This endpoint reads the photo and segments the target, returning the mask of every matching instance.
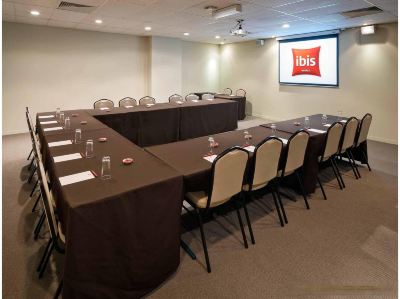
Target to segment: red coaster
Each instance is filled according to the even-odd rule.
[[[124,158],[122,161],[124,165],[128,165],[133,163],[134,161],[134,159],[132,158]]]

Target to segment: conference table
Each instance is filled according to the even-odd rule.
[[[216,94],[215,93],[214,98],[223,99],[234,101],[238,103],[238,119],[241,120],[245,119],[246,115],[245,110],[246,112],[246,97],[244,96],[231,95],[221,94]]]

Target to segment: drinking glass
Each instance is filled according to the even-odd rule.
[[[309,129],[310,127],[310,120],[308,116],[307,115],[304,119],[304,125],[305,129]]]
[[[81,129],[76,129],[75,132],[75,144],[80,144],[81,142]]]
[[[60,115],[60,108],[56,108],[56,119],[58,119]]]
[[[248,146],[250,145],[250,141],[249,143],[251,136],[247,130],[246,130],[243,132],[244,134],[245,143],[244,146]]]
[[[65,118],[64,127],[67,131],[68,130],[71,128],[71,122],[69,117],[67,117]]]
[[[275,124],[271,124],[270,129],[271,127],[272,132],[272,136],[276,136],[276,130],[277,128]]]
[[[338,110],[337,114],[338,116],[337,121],[341,121],[343,113],[342,110]]]
[[[62,127],[65,123],[65,117],[64,112],[60,112],[59,117],[59,122],[61,125]]]
[[[208,140],[209,144],[209,154],[212,155],[213,153],[213,149],[215,140],[214,139],[212,136],[209,136]]]
[[[328,124],[327,123],[327,115],[325,114],[323,114],[321,119],[322,125]]]
[[[101,177],[101,179],[105,180],[110,179],[111,179],[111,165],[110,156],[104,156],[102,159]]]
[[[93,142],[94,141],[89,139],[89,140],[86,141],[86,148],[85,157],[88,158],[92,158],[94,155]]]

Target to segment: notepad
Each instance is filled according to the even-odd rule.
[[[98,109],[102,110],[109,110],[109,108],[105,107],[102,107]]]
[[[59,179],[61,186],[63,186],[79,182],[89,180],[95,178],[95,177],[91,171],[86,171],[62,177],[59,178]]]
[[[54,124],[58,122],[56,121],[44,121],[42,122],[39,123],[43,125],[48,124]]]
[[[317,129],[310,128],[309,130],[308,128],[308,131],[321,134],[324,133],[326,133],[326,131]]]
[[[72,142],[71,140],[64,140],[62,141],[52,142],[48,143],[49,148],[50,147],[53,147],[65,145],[69,145],[73,143]]]
[[[146,104],[146,107],[151,107],[155,105],[156,104]]]
[[[80,159],[82,158],[82,155],[79,153],[72,153],[74,154],[69,154],[65,155],[57,156],[53,158],[55,163],[67,161],[71,160]]]
[[[249,146],[244,147],[244,149],[250,152],[254,152],[255,148],[256,147],[251,145]]]
[[[287,144],[288,142],[288,140],[283,138],[278,138],[284,143],[282,144]]]
[[[330,127],[332,125],[330,124],[326,124],[322,126],[326,127]]]
[[[44,115],[42,116],[38,116],[39,119],[43,119],[54,118],[54,115]]]
[[[127,105],[123,107],[127,108],[133,108],[135,106],[129,105]]]
[[[63,128],[61,127],[51,127],[49,128],[44,128],[43,131],[47,132],[48,131],[52,131],[63,130]]]
[[[207,99],[205,100],[212,101],[213,101],[213,99]]]
[[[209,162],[212,163],[215,159],[217,156],[218,155],[211,155],[207,156],[202,157]]]
[[[345,123],[348,121],[346,120],[342,120],[339,122]]]
[[[199,102],[199,100],[192,100],[192,102],[196,102],[195,103]]]

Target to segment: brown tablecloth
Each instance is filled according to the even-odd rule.
[[[318,158],[322,153],[326,134],[324,133],[309,132],[310,134],[310,138],[305,157],[303,171],[305,189],[307,193],[311,193],[315,192],[317,181],[317,175],[319,171]],[[278,131],[286,132],[292,134],[304,128],[304,117],[303,117],[275,123]],[[310,115],[310,128],[327,131],[328,127],[325,127],[322,123],[322,114]],[[365,160],[359,152],[362,148],[367,154],[367,142],[365,142],[355,151],[359,160],[364,164]],[[345,120],[346,118],[339,118],[336,116],[328,115],[327,123],[331,124],[339,120]],[[268,127],[272,124],[266,124],[261,126]],[[300,123],[300,125],[295,125],[295,123]]]
[[[227,99],[227,100],[236,101],[238,104],[238,118],[239,120],[243,120],[246,116],[246,112],[245,114],[246,108],[246,97],[233,95],[216,94],[215,97],[216,98]]]
[[[74,122],[70,131],[43,132],[42,128],[56,125],[37,125],[49,174],[53,183],[52,190],[56,198],[58,213],[66,238],[66,253],[65,257],[63,298],[139,298],[155,288],[178,268],[180,256],[180,219],[183,183],[182,176],[163,162],[149,154],[97,120],[82,110]],[[48,148],[49,142],[71,139],[71,134],[82,119],[88,121],[88,125],[79,125],[83,130],[83,139],[93,139],[95,157],[90,159],[79,159],[70,161],[55,163],[52,157],[84,151],[85,143]],[[101,171],[101,158],[106,155],[111,156],[111,179],[105,181],[98,178],[65,186],[61,186],[57,178],[63,176],[93,169],[99,176]],[[126,157],[132,157],[135,161],[132,165],[124,166],[121,160]],[[100,137],[108,137],[107,143],[101,143],[96,140]],[[42,113],[38,115],[46,115],[51,113]]]

